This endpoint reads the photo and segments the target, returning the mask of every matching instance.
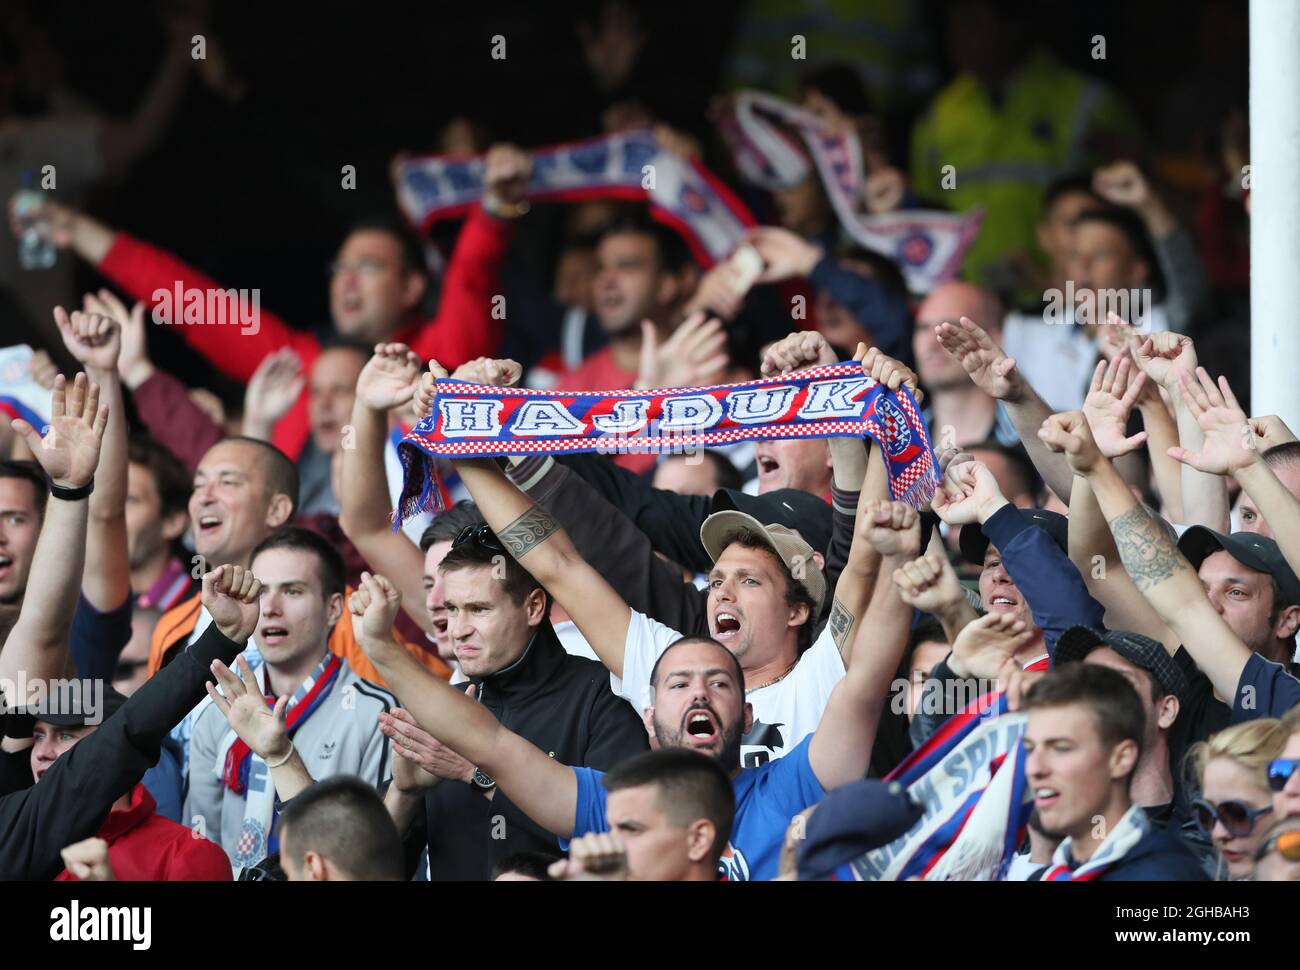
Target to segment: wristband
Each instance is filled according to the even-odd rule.
[[[78,501],[87,497],[93,492],[94,483],[93,479],[77,489],[50,483],[50,493],[55,498],[67,501]]]
[[[292,756],[294,752],[294,746],[291,744],[285,756],[277,762],[273,764],[267,762],[267,769],[274,769],[283,766]]]

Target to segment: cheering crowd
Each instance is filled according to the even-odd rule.
[[[1300,880],[1300,443],[1282,416],[1249,414],[1239,269],[1249,256],[1226,229],[1249,218],[1228,138],[1191,227],[1146,164],[1136,121],[1118,95],[1030,44],[988,0],[947,3],[956,74],[912,120],[910,155],[889,140],[856,64],[808,62],[791,96],[720,94],[708,142],[664,123],[645,102],[614,96],[587,146],[484,144],[474,124],[452,122],[436,157],[392,162],[393,208],[353,224],[329,265],[329,325],[308,330],[275,316],[276,278],[251,295],[224,287],[188,258],[109,224],[64,192],[6,182],[16,263],[0,263],[0,286],[30,305],[43,248],[65,274],[43,346],[0,350],[0,598],[0,878],[35,880],[1243,880]],[[601,80],[638,49],[635,8],[613,0],[579,30]],[[243,388],[238,402],[177,377],[163,332]],[[68,149],[14,120],[11,136],[32,169]],[[637,159],[637,196],[590,159]],[[731,434],[709,438],[704,415],[721,404]],[[562,443],[570,422],[586,427],[583,450]],[[71,292],[72,266],[94,285]]]

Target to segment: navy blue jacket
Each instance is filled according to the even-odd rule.
[[[1164,829],[1153,827],[1130,851],[1101,875],[1096,881],[1208,881],[1208,876],[1196,857],[1181,840]]]
[[[1070,559],[1045,530],[1026,521],[1014,506],[1008,504],[993,514],[983,525],[983,532],[1001,555],[1003,566],[1032,612],[1034,623],[1042,629],[1049,656],[1063,632],[1074,625],[1103,627],[1104,609],[1090,594],[1082,577]],[[927,713],[927,697],[923,700],[911,727],[911,740],[917,747],[957,711],[953,709],[958,696],[972,696],[971,692],[951,670],[945,660],[936,665],[925,690],[943,690],[941,713]],[[929,709],[937,705],[930,699]]]

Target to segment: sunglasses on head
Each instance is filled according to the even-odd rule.
[[[1260,863],[1270,852],[1277,851],[1285,860],[1293,862],[1300,862],[1300,829],[1293,829],[1273,836],[1265,841],[1256,852],[1255,861]]]
[[[1300,759],[1287,759],[1279,758],[1270,762],[1268,769],[1268,780],[1270,789],[1274,792],[1279,792],[1283,790],[1292,776],[1300,766]]]
[[[1238,800],[1228,800],[1215,805],[1204,799],[1196,799],[1192,804],[1195,817],[1200,828],[1208,834],[1212,832],[1216,821],[1222,823],[1229,834],[1235,837],[1243,837],[1249,835],[1259,817],[1272,811],[1272,805],[1256,809]]]
[[[496,553],[502,553],[506,551],[488,525],[483,524],[475,526],[469,526],[461,531],[452,544],[453,550],[469,544],[472,544]]]

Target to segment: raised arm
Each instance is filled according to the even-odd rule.
[[[1293,571],[1300,569],[1300,502],[1277,477],[1263,457],[1265,424],[1248,420],[1225,378],[1220,377],[1217,388],[1204,368],[1197,368],[1194,379],[1182,374],[1180,386],[1185,405],[1203,433],[1203,446],[1197,451],[1181,448],[1171,448],[1171,457],[1204,474],[1233,475],[1253,501],[1273,533],[1280,549]]]
[[[1138,631],[1162,642],[1171,653],[1178,649],[1177,638],[1165,625],[1131,581],[1119,560],[1118,551],[1087,479],[1076,475],[1070,500],[1069,555],[1090,593],[1106,609],[1105,622],[1112,628]],[[1147,376],[1136,369],[1128,355],[1121,354],[1098,364],[1082,409],[1101,454],[1113,460],[1142,446],[1148,432],[1126,437],[1126,424],[1132,408],[1147,388]],[[1157,394],[1156,404],[1163,410]]]
[[[0,653],[0,687],[11,705],[17,700],[12,695],[15,682],[21,675],[29,681],[61,677],[67,660],[68,636],[81,584],[85,553],[88,507],[87,498],[69,499],[52,495],[48,502],[20,614]],[[107,407],[99,405],[99,389],[80,372],[70,388],[62,375],[56,378],[52,399],[50,430],[44,439],[26,420],[14,419],[11,427],[25,440],[55,487],[79,490],[93,481],[109,416]]]
[[[809,762],[823,788],[830,789],[860,780],[866,775],[881,715],[907,642],[913,609],[902,601],[893,582],[878,582],[859,630],[845,677],[834,688],[809,747]],[[876,501],[864,502],[863,526],[854,542],[865,540],[885,552],[881,568],[889,573],[917,556],[920,550],[920,523],[917,511],[904,503]]]
[[[1014,358],[1009,358],[984,330],[967,317],[961,317],[959,324],[941,323],[935,329],[936,337],[947,352],[960,362],[975,384],[992,397],[1002,402],[1039,475],[1061,500],[1068,503],[1073,477],[1066,462],[1041,444],[1037,436],[1038,429],[1051,412],[1039,395],[1017,369]]]
[[[1221,698],[1235,698],[1241,674],[1251,656],[1251,651],[1232,631],[1207,598],[1197,574],[1177,548],[1174,539],[1133,496],[1124,480],[1098,449],[1081,411],[1053,415],[1039,431],[1044,443],[1066,456],[1077,473],[1087,478],[1112,531],[1123,564],[1130,577],[1212,683]]]
[[[1188,452],[1198,452],[1204,444],[1204,437],[1195,415],[1189,408],[1180,388],[1180,375],[1192,375],[1197,367],[1196,351],[1190,337],[1168,332],[1153,333],[1132,349],[1132,356],[1142,370],[1166,391],[1173,405],[1180,447]],[[1184,463],[1181,472],[1182,524],[1190,525],[1199,524],[1221,532],[1229,528],[1229,506],[1225,481],[1218,475],[1202,472],[1194,466]]]
[[[353,448],[343,448],[339,524],[368,564],[383,575],[396,577],[406,614],[426,633],[433,633],[432,621],[423,605],[423,556],[403,531],[393,531],[389,517],[391,506],[384,459],[389,409],[406,405],[412,399],[423,369],[419,358],[403,344],[379,344],[358,378],[351,423],[354,431]]]
[[[66,347],[75,359],[84,366],[89,379],[100,388],[100,404],[108,409],[108,419],[94,480],[94,491],[90,497],[82,591],[90,605],[102,613],[121,608],[130,596],[126,517],[127,467],[127,425],[121,385],[117,370],[122,328],[111,318],[101,314],[75,311],[70,315],[61,307],[55,307],[54,318]]]
[[[571,837],[575,822],[577,782],[572,771],[518,735],[503,727],[490,711],[432,675],[391,638],[391,627],[400,603],[400,593],[386,578],[363,573],[361,584],[349,601],[357,639],[405,708],[428,733],[491,776],[507,797],[535,822],[558,836]]]

